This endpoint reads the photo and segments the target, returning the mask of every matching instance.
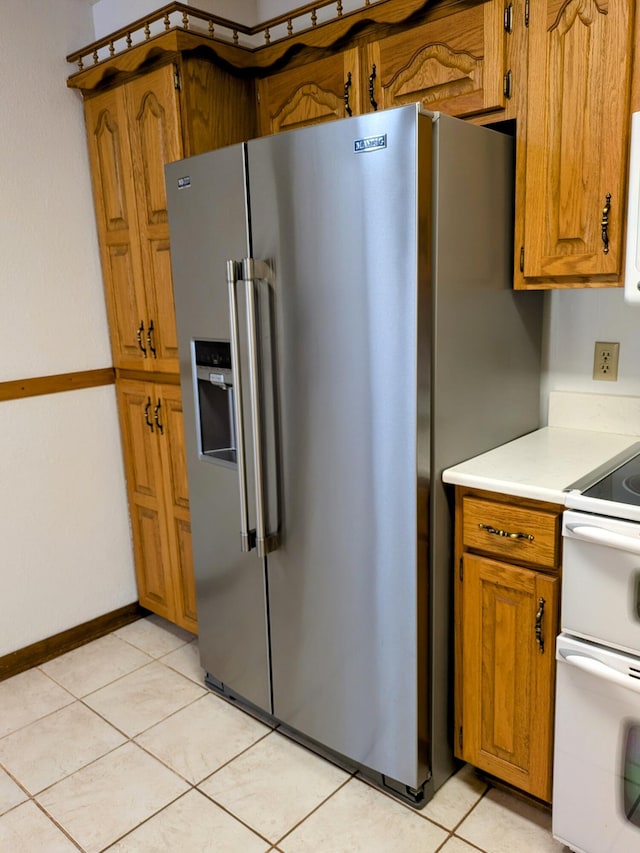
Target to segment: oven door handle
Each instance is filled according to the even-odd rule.
[[[558,654],[565,662],[582,670],[592,675],[629,690],[636,693],[640,693],[640,681],[628,675],[626,675],[610,667],[604,663],[589,656],[559,647]]]
[[[640,555],[640,538],[627,536],[620,534],[598,527],[585,524],[581,522],[566,524],[566,529],[575,537],[586,541],[626,551]]]

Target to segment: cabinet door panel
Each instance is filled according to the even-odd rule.
[[[179,386],[165,384],[156,386],[155,391],[160,405],[159,418],[163,428],[161,446],[164,480],[163,484],[169,542],[174,578],[176,613],[175,622],[187,629],[197,633],[197,622],[189,508],[186,462],[184,451],[184,438],[181,395]]]
[[[110,329],[112,353],[115,366],[136,368],[140,366],[145,356],[138,343],[137,331],[147,314],[147,310],[137,229],[136,207],[133,186],[133,175],[128,138],[127,119],[122,89],[115,89],[85,101],[85,114],[103,272]]]
[[[146,329],[153,323],[154,332],[150,340],[155,354],[151,349],[145,367],[153,370],[178,372],[178,355],[173,302],[173,289],[170,264],[168,219],[164,173],[164,164],[182,158],[182,145],[178,94],[174,84],[174,66],[168,65],[134,80],[125,86],[133,167],[137,194],[137,212],[147,306]]]
[[[315,124],[348,116],[344,95],[348,92],[350,108],[355,116],[361,111],[359,53],[357,49],[352,49],[339,54],[298,67],[286,70],[258,81],[260,128],[262,135]]]
[[[139,600],[142,605],[164,617],[173,620],[175,612],[174,593],[171,575],[171,552],[166,529],[166,516],[161,453],[161,436],[154,421],[155,385],[148,383],[126,380],[118,382],[118,398],[131,520]]]
[[[621,256],[625,203],[624,183],[626,162],[630,84],[631,17],[629,0],[615,2],[588,0],[551,0],[531,6],[529,34],[529,61],[525,198],[524,277],[574,277],[601,276],[603,281],[616,281],[621,273]],[[608,194],[611,198],[608,228],[608,247],[602,239],[602,217]]]
[[[157,510],[134,502],[131,506],[132,533],[135,553],[138,596],[140,604],[168,620],[174,621],[174,607],[171,580],[167,573],[163,529],[163,519]]]
[[[114,361],[116,366],[137,365],[144,356],[144,339],[139,336],[143,319],[146,315],[146,302],[140,286],[141,282],[138,259],[133,256],[131,243],[117,243],[109,241],[104,250],[106,261],[103,265],[104,275],[110,281],[111,299],[107,295],[107,301],[112,303],[110,308],[111,322],[111,331]]]
[[[462,649],[463,759],[543,799],[550,800],[554,655],[558,579],[534,571],[467,554],[463,559],[462,606],[463,634]],[[544,648],[542,652],[536,637],[537,616],[541,610],[540,627]]]
[[[383,39],[368,47],[369,68],[376,64],[376,99],[383,108],[419,101],[425,108],[459,116],[470,115],[503,108],[505,103],[502,82],[504,71],[504,32],[502,20],[503,7],[495,0],[410,29],[405,32]]]
[[[177,555],[179,579],[176,594],[176,622],[184,628],[194,633],[198,632],[196,593],[193,566],[192,539],[188,514],[183,518],[175,517],[174,522],[175,539],[177,544]]]
[[[163,363],[172,362],[177,366],[179,357],[177,333],[173,293],[170,246],[168,238],[149,239],[147,247],[148,251],[148,261],[154,286],[154,294],[150,304],[155,306],[149,311],[154,320],[154,330],[151,336],[151,341],[156,351],[157,360],[153,363],[158,368],[157,359]]]

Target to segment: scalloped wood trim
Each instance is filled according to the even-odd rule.
[[[221,60],[239,69],[249,71],[269,68],[293,51],[303,48],[328,49],[349,35],[355,28],[367,23],[380,24],[395,24],[403,22],[412,15],[433,4],[431,0],[382,0],[374,5],[362,8],[259,47],[251,48],[234,44],[230,41],[191,32],[181,27],[175,27],[164,33],[154,36],[113,56],[86,67],[69,76],[67,86],[88,92],[114,81],[124,74],[130,74],[153,61],[171,58],[180,52],[195,50]],[[444,0],[435,7],[439,10],[459,5],[458,0]],[[76,58],[90,49],[91,45],[70,55],[66,59]]]

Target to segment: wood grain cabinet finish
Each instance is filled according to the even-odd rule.
[[[555,666],[555,640],[559,624],[560,564],[560,529],[561,507],[465,490],[457,488],[456,503],[455,645],[456,649],[456,756],[541,800],[551,802]]]
[[[150,610],[196,633],[197,623],[180,394],[177,379],[179,368],[164,171],[165,163],[248,138],[255,133],[254,86],[250,79],[228,73],[210,60],[176,53],[168,60],[85,93],[85,117],[114,366],[117,370],[117,386],[140,604]],[[132,378],[147,375],[152,382]]]
[[[116,368],[175,373],[179,370],[169,243],[169,232],[164,173],[166,163],[238,140],[253,133],[255,122],[251,107],[253,84],[226,75],[203,60],[175,60],[109,90],[97,92],[85,100],[85,116],[114,363]],[[227,97],[234,97],[235,117]],[[226,105],[216,108],[216,100],[221,101]]]
[[[262,135],[313,125],[362,113],[360,69],[360,53],[357,47],[342,52],[301,66],[289,68],[260,79],[257,84],[259,127]]]
[[[401,105],[420,102],[424,108],[457,116],[465,116],[503,109],[506,101],[504,91],[505,57],[504,0],[488,0],[470,8],[451,5],[447,14],[380,39],[373,40],[324,58],[277,72],[259,80],[257,89],[260,132],[266,134]]]
[[[163,169],[165,163],[180,158],[183,152],[178,93],[174,84],[175,67],[170,64],[120,87],[101,93],[85,102],[85,112],[107,301],[109,312],[114,365],[119,368],[177,372],[177,347],[170,262],[168,223]]]
[[[461,117],[503,109],[507,100],[504,87],[505,55],[504,0],[488,0],[488,2],[457,11],[450,15],[409,28],[403,32],[373,42],[367,46],[367,75],[375,68],[372,92],[379,109],[417,102],[427,109]],[[367,109],[371,108],[367,87]]]
[[[526,131],[526,173],[524,193],[524,240],[519,257],[525,284],[595,286],[620,283],[626,203],[626,177],[630,108],[632,43],[635,5],[631,0],[551,0],[530,4]]]
[[[179,386],[125,379],[118,382],[118,397],[126,470],[139,599],[141,605],[188,630],[197,632],[197,621],[191,551],[188,495],[184,454],[182,414]]]

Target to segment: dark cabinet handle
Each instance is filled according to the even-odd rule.
[[[352,73],[348,71],[347,79],[344,85],[344,99],[345,111],[348,116],[352,116],[352,110],[350,106],[350,88],[352,85]]]
[[[156,350],[153,343],[152,335],[154,331],[154,324],[151,318],[149,327],[147,331],[147,343],[150,350],[154,358],[157,358]]]
[[[146,359],[147,356],[147,351],[142,341],[142,337],[144,333],[144,324],[142,320],[139,327],[137,330],[137,339],[138,345],[143,354]]]
[[[162,424],[160,420],[160,416],[161,402],[159,399],[154,409],[154,418],[155,422],[160,434],[163,434],[164,429]]]
[[[371,73],[369,77],[369,96],[370,104],[376,112],[378,108],[378,104],[375,99],[374,92],[374,85],[376,77],[376,66],[377,65],[373,64]]]
[[[544,639],[542,635],[542,620],[544,612],[545,599],[541,597],[538,602],[539,608],[536,614],[535,623],[535,634],[540,653],[544,653]]]
[[[149,413],[151,406],[151,400],[148,396],[147,402],[145,406],[145,424],[149,427],[151,432],[155,431],[154,430],[153,424],[149,417]]]
[[[611,194],[607,193],[605,201],[605,205],[602,211],[601,226],[601,236],[603,244],[603,253],[606,254],[609,252],[609,240],[608,229],[611,198]]]

